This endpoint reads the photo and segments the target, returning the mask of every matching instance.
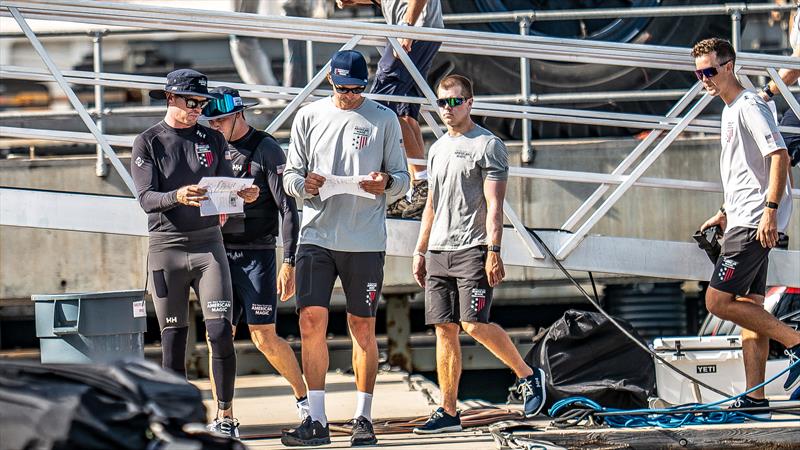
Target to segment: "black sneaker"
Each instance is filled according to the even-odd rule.
[[[308,415],[297,428],[282,431],[281,443],[286,446],[312,446],[330,444],[330,434],[328,425],[323,426],[319,421],[314,421]]]
[[[352,432],[350,442],[352,447],[358,446],[375,445],[377,442],[372,423],[368,419],[363,416],[361,416],[353,420]]]
[[[216,419],[211,423],[207,425],[207,430],[211,432],[223,435],[227,437],[238,439],[239,437],[239,432],[238,430],[239,424],[238,420],[231,418]]]
[[[402,214],[402,218],[409,218],[416,219],[421,218],[423,212],[427,201],[428,191],[428,180],[416,180],[412,182],[412,193],[410,203],[405,209]]]
[[[387,217],[402,217],[403,213],[410,204],[410,203],[404,196],[387,207],[387,211],[386,213]]]
[[[800,343],[789,349],[785,350],[785,354],[789,357],[789,365],[796,364],[789,371],[784,386],[784,390],[789,390],[796,386],[800,380],[800,357]]]
[[[446,413],[442,407],[440,407],[433,412],[427,422],[421,426],[413,428],[413,433],[418,434],[434,434],[448,432],[455,432],[462,431],[462,427],[460,417],[460,412],[457,411],[455,416],[452,416]]]
[[[744,408],[768,408],[770,405],[768,399],[755,399],[748,396],[743,396],[738,398],[730,405],[729,409],[734,410]],[[771,411],[741,411],[742,414],[746,414],[756,418],[769,420],[771,417]]]
[[[534,373],[527,377],[518,381],[517,389],[523,398],[524,414],[526,418],[534,416],[538,414],[544,406],[546,397],[545,380],[545,374],[543,370],[539,368],[534,368]]]

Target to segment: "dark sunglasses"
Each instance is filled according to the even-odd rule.
[[[450,106],[451,108],[459,106],[466,102],[467,99],[463,97],[450,97],[448,98],[440,98],[436,100],[437,105],[440,107]]]
[[[702,81],[703,78],[711,78],[719,74],[717,67],[721,68],[723,66],[733,60],[729,60],[723,63],[722,63],[715,67],[712,67],[696,70],[694,72],[698,80]]]
[[[334,85],[334,89],[337,93],[346,94],[352,93],[353,94],[360,94],[364,91],[366,87],[365,86],[361,86],[352,88],[347,88],[342,86],[338,86]]]
[[[195,99],[179,95],[176,95],[176,97],[183,99],[185,103],[187,108],[191,109],[200,108],[205,108],[209,104],[209,100],[203,100],[199,101]]]
[[[210,117],[215,115],[231,113],[237,106],[242,106],[243,104],[241,97],[237,97],[230,94],[222,94],[223,97],[209,100],[203,110],[204,116]]]

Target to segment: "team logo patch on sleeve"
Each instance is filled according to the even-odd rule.
[[[141,156],[137,156],[136,160],[134,161],[137,167],[141,167],[142,166],[144,162]]]
[[[211,168],[213,164],[214,160],[214,156],[212,151],[209,145],[205,144],[201,144],[195,143],[195,152],[198,158],[200,165],[207,168]]]
[[[718,274],[719,281],[724,282],[729,281],[733,276],[735,271],[735,267],[739,263],[729,258],[724,258],[721,264],[717,276]]]
[[[353,148],[356,150],[360,150],[364,148],[368,143],[371,130],[369,127],[363,127],[355,126],[353,132]]]

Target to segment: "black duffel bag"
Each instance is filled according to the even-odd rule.
[[[631,341],[607,319],[599,313],[574,310],[567,310],[563,317],[554,323],[534,345],[524,359],[532,366],[545,370],[547,395],[544,411],[561,399],[577,396],[586,397],[606,407],[630,409],[646,407],[648,396],[653,392],[655,384],[655,367],[650,355]],[[625,329],[644,343],[644,341],[630,324],[623,320],[615,318]]]
[[[107,365],[98,364],[74,365],[44,365],[36,363],[0,361],[0,450],[35,449],[96,449],[139,450],[169,448],[169,442],[194,441],[194,448],[236,449],[244,447],[238,442],[205,433],[186,433],[186,425],[198,424],[194,427],[202,430],[207,417],[201,392],[183,378],[152,363],[141,360],[125,360]]]

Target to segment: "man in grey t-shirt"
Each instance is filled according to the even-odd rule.
[[[706,305],[709,312],[725,320],[730,320],[742,327],[743,351],[747,388],[751,389],[764,381],[769,339],[776,340],[785,346],[791,363],[800,359],[800,334],[765,311],[763,306],[767,275],[769,250],[777,244],[779,235],[788,225],[792,208],[791,195],[786,183],[789,159],[786,147],[768,108],[754,92],[746,91],[739,82],[734,72],[736,54],[729,41],[713,38],[697,42],[692,51],[697,69],[695,73],[710,95],[719,96],[726,104],[722,114],[720,167],[724,194],[724,203],[720,211],[703,224],[701,230],[717,225],[725,231],[722,248],[706,294]],[[738,399],[733,406],[737,408],[769,406],[762,388]],[[783,389],[789,390],[800,381],[800,364],[796,364],[789,372]]]
[[[425,289],[426,323],[435,326],[437,338],[437,370],[443,402],[425,424],[414,429],[415,434],[429,434],[461,430],[460,413],[455,409],[461,365],[458,336],[461,328],[511,368],[519,378],[517,387],[524,397],[526,417],[537,414],[545,403],[545,374],[541,369],[528,367],[502,327],[488,321],[493,289],[505,276],[500,250],[503,226],[503,206],[508,173],[507,150],[502,141],[485,129],[472,122],[470,115],[473,94],[471,80],[459,75],[449,75],[442,80],[437,89],[440,114],[449,131],[434,143],[429,152],[428,163],[430,190],[424,211],[412,269],[416,281]]]
[[[409,178],[397,116],[387,108],[362,96],[368,77],[366,61],[360,53],[351,50],[338,52],[332,57],[329,78],[335,95],[314,102],[301,109],[294,119],[283,182],[286,192],[303,202],[302,219],[296,265],[296,297],[302,341],[302,363],[307,384],[310,414],[299,427],[283,433],[282,442],[290,446],[327,444],[331,441],[324,406],[328,354],[326,338],[330,297],[336,278],[340,278],[346,299],[348,324],[353,344],[353,357],[358,401],[352,430],[351,445],[371,445],[377,442],[371,422],[371,403],[378,365],[378,354],[375,333],[375,317],[383,280],[383,267],[386,244],[385,212],[387,195],[398,197],[409,188]],[[360,195],[340,194],[327,197],[325,185],[352,176],[367,177],[359,186],[371,199]]]

